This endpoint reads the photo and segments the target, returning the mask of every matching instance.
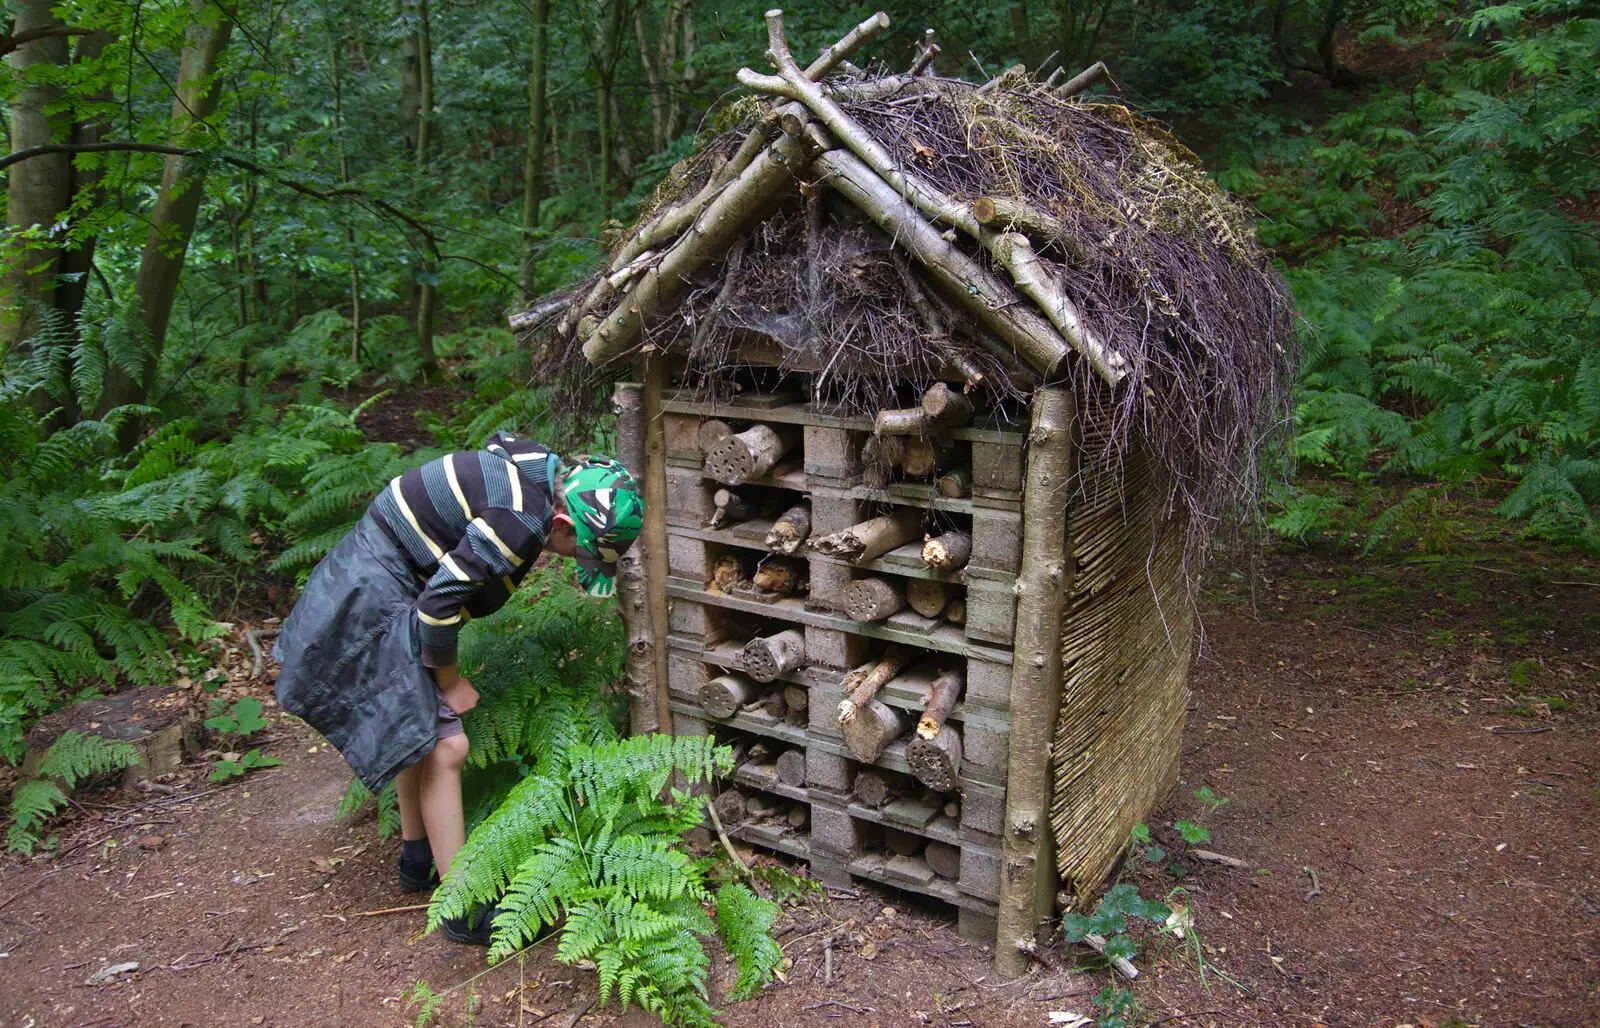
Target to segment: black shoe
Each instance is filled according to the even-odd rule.
[[[493,919],[500,913],[498,906],[489,906],[457,917],[444,919],[440,924],[447,939],[460,944],[486,947],[491,944],[493,932]]]
[[[439,883],[434,862],[431,856],[424,860],[417,861],[409,860],[403,853],[398,862],[398,874],[401,891],[405,893],[413,893],[429,889]]]

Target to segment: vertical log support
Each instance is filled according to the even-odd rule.
[[[643,488],[645,508],[644,525],[638,543],[644,543],[645,580],[650,618],[653,626],[668,625],[667,576],[668,572],[666,518],[667,512],[666,451],[662,399],[664,368],[661,360],[645,358],[643,380],[644,448]],[[654,697],[658,725],[664,730],[673,724],[668,689],[663,687],[667,680],[667,646],[654,645]]]
[[[671,721],[661,721],[658,695],[665,696],[661,684],[666,678],[658,676],[656,658],[659,648],[655,626],[666,623],[652,620],[645,553],[652,544],[641,537],[619,560],[618,595],[626,636],[625,677],[629,706],[629,731],[634,735],[655,733]],[[633,475],[646,475],[645,443],[646,429],[644,386],[636,382],[621,382],[615,386],[613,400],[618,432],[618,458]],[[664,519],[664,506],[654,510],[647,502],[646,525],[652,517]]]
[[[1024,498],[1023,559],[1017,583],[1015,654],[1010,693],[1011,731],[1003,839],[1003,865],[999,892],[996,970],[1012,977],[1026,972],[1036,943],[1035,930],[1051,911],[1054,881],[1048,813],[1052,775],[1051,744],[1061,696],[1061,601],[1069,567],[1066,550],[1067,484],[1073,461],[1074,398],[1069,391],[1043,387],[1032,395],[1033,418]]]

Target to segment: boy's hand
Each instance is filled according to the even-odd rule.
[[[457,677],[449,687],[441,689],[444,700],[454,713],[462,715],[475,708],[479,700],[479,694],[470,681],[463,677]]]

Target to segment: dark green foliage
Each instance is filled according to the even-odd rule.
[[[67,792],[84,780],[140,764],[137,752],[130,744],[69,730],[61,735],[44,754],[33,775],[19,782],[12,798],[7,844],[8,850],[30,853],[39,842],[39,833],[46,821],[67,802]]]

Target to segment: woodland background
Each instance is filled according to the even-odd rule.
[[[761,5],[687,0],[278,0],[15,0],[5,5],[0,110],[10,139],[0,313],[0,758],[19,760],[28,724],[58,705],[91,692],[205,674],[220,620],[278,615],[302,575],[399,470],[515,425],[576,445],[605,446],[604,427],[554,424],[504,323],[508,309],[582,276],[701,135],[715,130],[740,65],[762,68]],[[1260,208],[1259,238],[1275,251],[1304,318],[1291,476],[1279,478],[1263,512],[1280,545],[1432,555],[1462,552],[1483,536],[1535,537],[1557,547],[1600,550],[1600,364],[1595,197],[1600,169],[1600,4],[1557,0],[1498,5],[1430,0],[1021,0],[981,4],[885,4],[895,26],[870,54],[898,67],[930,25],[944,45],[937,72],[980,80],[1019,60],[1042,73],[1106,60],[1127,101],[1168,122],[1222,183]],[[419,448],[367,441],[351,404],[391,387],[416,398]],[[796,51],[831,41],[873,7],[801,0],[785,12]]]

